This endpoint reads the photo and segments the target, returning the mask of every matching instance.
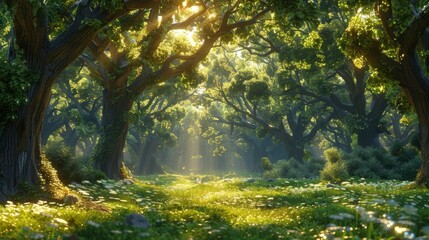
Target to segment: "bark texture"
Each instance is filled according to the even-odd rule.
[[[102,131],[94,151],[92,158],[94,161],[95,168],[104,172],[110,179],[119,179],[123,177],[121,174],[121,167],[123,160],[123,150],[125,146],[126,138],[128,130],[128,113],[131,108],[133,101],[125,92],[112,92],[105,90],[103,94],[104,96],[103,100]]]

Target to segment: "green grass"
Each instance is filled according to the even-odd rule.
[[[327,185],[314,180],[278,179],[272,183],[258,178],[253,182],[248,182],[246,178],[235,177],[225,179],[218,176],[197,176],[163,175],[164,176],[137,177],[134,185],[124,185],[120,182],[107,181],[89,182],[69,186],[80,193],[82,197],[104,207],[65,206],[54,202],[20,203],[10,203],[0,207],[0,239],[239,239],[330,239],[334,237],[341,239],[412,239],[416,238],[429,239],[429,191],[425,189],[409,189],[405,187],[410,183],[397,181],[369,181],[362,179],[353,179],[340,185]],[[124,223],[125,217],[131,213],[141,213],[150,221],[150,227],[146,229],[133,228]]]

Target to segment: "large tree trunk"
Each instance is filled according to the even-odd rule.
[[[304,151],[304,147],[299,145],[291,144],[286,144],[286,149],[288,154],[288,158],[293,158],[299,162],[302,162],[304,159],[305,152]]]
[[[366,121],[362,121],[363,126],[359,126],[361,129],[358,130],[358,145],[362,147],[374,147],[378,148],[382,147],[379,138],[380,133],[385,131],[381,125],[381,120],[388,105],[385,95],[380,94],[378,95],[373,95],[373,101],[371,105],[371,111],[367,114],[364,112],[358,112],[361,114],[361,118],[367,119]]]
[[[420,59],[416,50],[421,36],[427,34],[427,28],[429,24],[429,11],[421,11],[398,37],[395,36],[397,29],[390,24],[392,17],[393,9],[390,1],[385,2],[380,0],[376,5],[376,10],[386,34],[392,41],[397,43],[400,50],[398,54],[397,60],[391,58],[384,53],[380,45],[376,44],[372,46],[361,46],[359,41],[353,41],[363,52],[369,64],[374,68],[387,75],[393,80],[397,80],[407,98],[408,102],[413,106],[419,120],[420,139],[422,162],[421,167],[416,177],[416,183],[420,185],[425,185],[429,188],[429,80],[422,68]],[[423,48],[427,46],[423,40]]]
[[[284,140],[283,143],[289,159],[292,158],[293,158],[299,162],[302,162],[304,159],[305,151],[304,153],[305,147],[299,143],[304,141],[293,138],[292,140]]]
[[[262,168],[261,167],[261,159],[267,155],[263,153],[264,151],[258,146],[256,146],[254,145],[250,155],[248,158],[249,159],[247,164],[250,171],[253,172],[261,172]]]
[[[112,179],[119,179],[123,177],[121,174],[121,165],[123,162],[123,150],[125,145],[128,128],[128,114],[133,102],[131,97],[124,91],[113,91],[103,90],[103,96],[102,131],[95,147],[92,157],[94,163],[94,167],[104,172],[106,176]]]
[[[38,171],[41,161],[41,151],[40,147],[41,135],[41,130],[44,114],[47,108],[50,98],[50,91],[44,91],[46,86],[41,85],[40,82],[46,82],[41,80],[35,86],[31,88],[28,94],[29,101],[27,105],[23,106],[19,109],[18,115],[15,121],[7,123],[0,137],[0,201],[4,201],[17,192],[20,184],[30,184],[34,185],[39,182]]]
[[[416,179],[416,183],[420,185],[424,185],[428,187],[429,187],[429,122],[427,118],[428,115],[429,117],[429,109],[426,109],[426,117],[425,122],[420,121],[420,136],[421,154],[422,160],[420,169],[418,172]],[[426,106],[429,106],[429,96],[426,100]],[[419,118],[420,120],[420,115]]]
[[[377,147],[375,148],[381,147],[381,145],[379,140],[379,136],[378,121],[377,123],[371,122],[373,123],[367,123],[367,126],[362,129],[359,129],[357,133],[358,142],[358,146],[365,148],[366,147]]]
[[[379,139],[379,124],[384,112],[388,105],[386,100],[384,94],[373,94],[369,113],[367,110],[368,100],[366,95],[367,75],[368,68],[366,67],[359,68],[354,64],[350,62],[350,63],[339,69],[337,71],[344,81],[351,101],[352,105],[342,104],[339,99],[335,95],[333,103],[336,104],[339,110],[339,116],[343,115],[350,114],[356,117],[357,122],[352,125],[357,127],[356,131],[359,146],[364,148],[367,147],[381,147]]]
[[[416,177],[416,184],[423,185],[429,187],[429,86],[425,86],[424,83],[428,81],[421,68],[416,53],[411,54],[403,54],[404,77],[402,82],[404,91],[408,99],[414,108],[419,120],[420,140],[422,161],[420,169]]]

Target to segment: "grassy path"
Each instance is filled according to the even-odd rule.
[[[355,237],[377,239],[393,237],[397,239],[429,239],[429,191],[424,189],[405,189],[408,183],[396,181],[380,182],[370,182],[363,179],[355,180],[338,185],[320,184],[318,180],[306,180],[278,179],[272,182],[260,179],[234,178],[222,178],[214,176],[192,176],[167,175],[163,176],[137,177],[134,185],[126,185],[121,182],[101,181],[94,183],[87,182],[69,186],[85,198],[97,204],[85,207],[81,205],[69,206],[53,202],[23,203],[19,204],[10,202],[5,206],[0,206],[0,239],[168,239],[331,239],[335,236],[344,239]],[[143,214],[150,224],[149,228],[137,228],[125,224],[126,216],[133,213]]]

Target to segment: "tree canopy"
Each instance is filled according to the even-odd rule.
[[[426,1],[345,1],[221,0],[211,1],[189,0],[128,0],[100,1],[96,0],[68,1],[0,1],[0,61],[0,198],[5,201],[18,192],[22,183],[37,186],[45,182],[42,168],[43,152],[58,141],[86,166],[109,179],[127,178],[130,169],[138,174],[163,173],[170,166],[176,170],[198,166],[200,170],[207,164],[222,170],[243,164],[248,171],[261,171],[260,159],[272,159],[275,167],[304,169],[309,164],[316,166],[308,176],[318,171],[323,150],[334,147],[353,157],[365,148],[389,150],[397,161],[407,154],[421,153],[421,166],[415,183],[429,186],[429,29],[429,9]],[[397,171],[387,164],[386,171]],[[410,168],[416,165],[410,160]]]

